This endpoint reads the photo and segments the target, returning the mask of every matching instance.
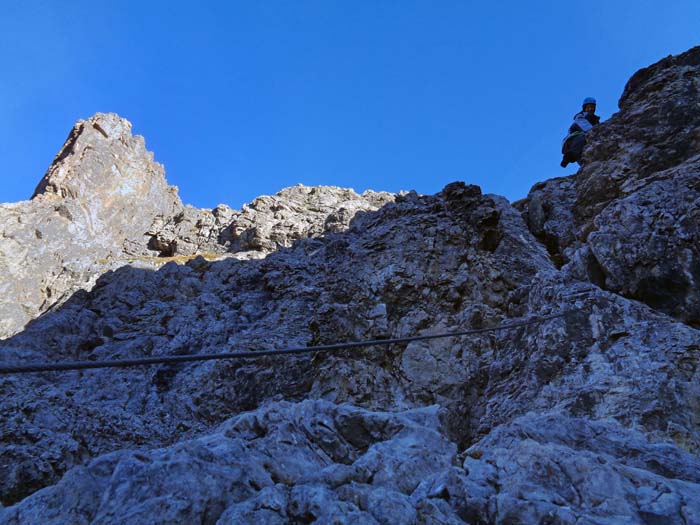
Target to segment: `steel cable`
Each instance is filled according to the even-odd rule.
[[[553,315],[537,316],[531,319],[492,327],[390,339],[380,339],[304,347],[293,347],[284,349],[232,352],[213,354],[202,354],[150,357],[101,361],[79,361],[67,362],[0,365],[0,375],[58,371],[65,371],[104,368],[115,368],[143,366],[172,363],[182,363],[213,360],[258,358],[264,356],[285,355],[324,352],[356,348],[395,344],[434,339],[463,336],[512,329],[541,323],[553,319],[560,318],[583,309],[583,307],[566,310]]]

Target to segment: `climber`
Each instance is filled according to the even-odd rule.
[[[563,141],[562,150],[563,158],[560,165],[565,168],[569,163],[576,162],[580,164],[580,159],[585,143],[585,134],[600,122],[600,117],[595,115],[596,105],[596,98],[586,97],[582,104],[582,111],[575,115],[573,124],[570,126],[568,134]]]

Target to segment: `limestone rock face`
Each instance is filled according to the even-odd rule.
[[[482,195],[477,187],[454,183],[437,196],[425,197],[409,194],[375,212],[358,215],[347,231],[302,240],[263,259],[208,261],[199,257],[182,266],[170,262],[157,271],[126,266],[102,276],[90,293],[76,294],[59,309],[34,321],[26,330],[0,345],[4,360],[42,360],[75,359],[98,359],[259,349],[401,335],[500,320],[503,316],[526,312],[521,288],[529,284],[539,270],[553,267],[516,212],[504,199]],[[347,360],[347,356],[305,356],[240,363],[227,361],[203,363],[183,369],[166,365],[147,370],[131,369],[88,372],[81,380],[71,374],[7,377],[3,401],[8,418],[3,430],[8,447],[0,451],[1,463],[11,467],[0,480],[9,500],[59,477],[67,468],[86,457],[141,443],[167,445],[177,436],[202,433],[234,414],[280,396],[286,399],[320,398],[351,402],[369,408],[413,408],[441,400],[449,405],[450,420],[458,426],[466,413],[461,401],[465,381],[479,368],[469,358],[452,366],[452,358],[464,353],[460,340],[437,343],[436,365],[426,369],[419,363],[426,346],[412,346],[407,354],[360,353],[364,358]],[[18,416],[18,401],[31,397],[31,410]],[[35,459],[40,449],[53,451],[43,461]],[[489,348],[487,339],[475,341],[478,348]],[[26,397],[28,389],[43,394]]]
[[[619,102],[620,111],[591,132],[583,155],[583,166],[576,175],[551,180],[533,187],[528,197],[521,205],[531,230],[545,243],[556,262],[568,265],[566,269],[578,278],[589,279],[605,289],[646,303],[694,326],[700,326],[700,46],[677,56],[672,56],[638,72],[630,79]]]
[[[360,196],[351,190],[333,187],[310,188],[301,186],[286,189],[271,197],[261,197],[239,211],[222,204],[210,211],[182,205],[175,187],[167,185],[162,166],[155,162],[141,136],[132,136],[130,122],[113,114],[98,114],[85,121],[78,122],[35,191],[31,201],[0,205],[0,262],[2,271],[0,275],[0,338],[12,335],[44,311],[61,303],[78,289],[90,289],[100,275],[130,262],[156,269],[168,257],[187,257],[202,253],[217,257],[234,251],[237,258],[258,258],[302,238],[345,229],[357,212],[373,210],[394,199],[392,194],[369,191]]]
[[[98,275],[115,265],[114,261],[129,255],[145,255],[148,241],[146,233],[157,216],[169,216],[182,207],[175,188],[167,185],[162,166],[153,161],[153,155],[145,149],[143,138],[131,136],[131,123],[113,114],[98,114],[86,121],[77,122],[64,146],[39,184],[31,200],[14,204],[3,204],[0,208],[0,249],[2,269],[0,273],[0,337],[11,335],[49,307],[60,302],[78,289],[91,287]]]
[[[427,475],[439,473],[449,467],[457,448],[435,429],[439,424],[439,409],[434,407],[396,414],[371,412],[350,406],[310,400],[297,404],[279,402],[231,419],[208,436],[159,450],[139,452],[122,451],[104,456],[74,470],[56,486],[52,494],[39,492],[26,500],[24,506],[11,508],[3,515],[4,523],[151,523],[156,524],[191,523],[218,523],[223,524],[307,522],[342,523],[415,523],[420,516],[437,514],[430,504],[417,512],[409,497]],[[76,496],[77,486],[83,498]]]
[[[274,196],[265,196],[257,198],[243,209],[230,228],[234,251],[272,251],[282,247],[289,247],[296,240],[329,232],[337,232],[345,230],[357,213],[375,210],[394,200],[394,195],[384,192],[367,191],[360,196],[352,190],[328,186],[312,187],[299,185],[286,189]]]
[[[153,235],[150,246],[166,256],[205,253],[235,252],[239,258],[262,256],[283,247],[289,247],[296,240],[346,229],[357,213],[374,210],[394,200],[394,195],[386,192],[374,192],[370,190],[360,195],[349,189],[327,186],[310,187],[299,185],[282,190],[274,196],[259,197],[239,211],[234,210],[223,204],[212,210],[201,210],[188,206],[176,215],[157,221],[149,232]]]
[[[700,332],[692,326],[698,274],[692,262],[697,252],[695,121],[667,122],[659,103],[696,104],[697,49],[640,71],[627,85],[620,112],[593,133],[579,174],[541,183],[517,206],[463,182],[451,183],[436,195],[355,193],[337,188],[292,187],[237,211],[222,205],[210,211],[181,206],[156,216],[136,245],[171,262],[160,266],[125,263],[102,274],[91,289],[79,291],[0,344],[0,363],[98,361],[139,357],[251,351],[442,333],[517,324],[508,329],[339,351],[123,368],[0,376],[0,523],[208,523],[222,525],[238,523],[449,524],[526,523],[555,525],[700,524]],[[675,267],[682,285],[652,286],[657,301],[639,283],[648,278],[669,279]],[[606,135],[633,148],[626,152],[604,140]],[[674,135],[688,141],[672,154]]]

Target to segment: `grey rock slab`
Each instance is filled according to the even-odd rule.
[[[567,279],[554,266],[514,209],[497,197],[481,195],[477,188],[457,183],[435,197],[407,195],[377,211],[357,216],[347,231],[299,241],[260,260],[168,263],[156,271],[127,267],[102,275],[92,292],[75,295],[60,308],[32,323],[24,332],[0,345],[6,360],[106,359],[300,346],[492,326],[529,313],[550,313],[584,305],[587,311],[513,331],[324,355],[233,361],[21,377],[3,384],[3,410],[9,422],[0,454],[7,459],[3,490],[5,501],[11,503],[41,487],[55,482],[68,468],[125,445],[143,448],[168,445],[206,432],[225,419],[271,399],[319,398],[382,410],[401,410],[438,403],[446,407],[449,436],[460,446],[468,446],[495,427],[529,411],[557,409],[574,416],[613,417],[626,424],[640,426],[657,440],[670,440],[689,451],[697,451],[697,369],[692,366],[698,343],[697,332],[639,305]],[[375,473],[395,490],[408,491],[418,481],[387,465]],[[325,479],[363,481],[360,473],[339,468],[324,471]],[[35,459],[48,446],[54,451],[37,472]],[[40,426],[43,438],[37,442],[26,433]],[[288,477],[291,467],[277,474]]]
[[[202,210],[187,206],[179,213],[155,222],[149,232],[152,236],[151,246],[165,256],[186,255],[204,252],[217,253],[228,252],[266,255],[281,248],[291,246],[295,241],[328,233],[344,231],[359,212],[373,211],[394,200],[393,194],[368,190],[360,195],[350,189],[328,186],[305,186],[300,184],[282,190],[275,195],[258,197],[238,211],[221,204],[213,210]]]
[[[63,523],[70,518],[86,523],[234,523],[243,521],[249,523],[315,520],[319,523],[387,523],[389,510],[414,519],[415,513],[406,496],[388,489],[393,481],[372,474],[398,469],[409,477],[424,477],[437,470],[456,453],[455,446],[439,434],[439,408],[435,407],[404,413],[377,413],[346,405],[337,405],[322,401],[306,401],[296,404],[285,402],[273,403],[225,422],[215,433],[166,448],[147,451],[121,451],[97,458],[87,465],[70,470],[59,483],[36,493],[15,506],[0,510],[0,523]],[[348,492],[305,478],[308,474],[333,464],[349,465],[365,474],[365,482],[380,492],[369,491],[359,507]],[[430,452],[440,457],[439,462],[425,463]],[[386,493],[388,506],[381,506],[380,495]]]
[[[685,523],[687,516],[696,516],[700,507],[700,487],[697,474],[697,458],[671,445],[659,445],[648,442],[642,433],[623,427],[612,421],[591,422],[585,419],[553,414],[546,415],[530,413],[493,431],[463,453],[463,462],[425,480],[410,497],[415,505],[426,499],[441,499],[449,503],[461,518],[470,523],[556,523],[563,524],[590,523]]]

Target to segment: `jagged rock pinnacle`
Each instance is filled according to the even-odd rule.
[[[172,215],[183,209],[175,187],[167,185],[162,166],[153,160],[153,154],[146,150],[143,138],[131,135],[131,124],[117,115],[99,113],[89,119],[76,124],[29,201],[1,206],[0,221],[4,232],[0,241],[3,270],[0,274],[0,286],[4,291],[0,300],[0,337],[10,335],[46,309],[60,302],[77,289],[91,287],[99,275],[115,265],[99,262],[119,259],[127,255],[143,255],[149,253],[147,246],[150,237],[147,232],[157,217]]]
[[[158,192],[169,193],[176,196],[176,187],[167,187],[163,166],[154,161],[153,153],[146,150],[144,138],[140,136],[133,136],[131,132],[133,124],[113,113],[98,113],[85,121],[78,121],[71,131],[66,141],[37,187],[32,198],[54,198],[85,199],[98,197],[102,194],[111,195],[127,195],[133,198],[152,196]]]

